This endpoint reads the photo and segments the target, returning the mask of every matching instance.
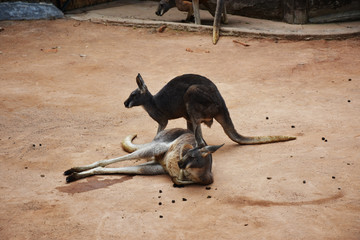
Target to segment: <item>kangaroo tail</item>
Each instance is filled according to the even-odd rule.
[[[216,116],[215,119],[220,123],[228,137],[235,142],[239,144],[244,145],[262,144],[280,142],[294,140],[296,139],[296,137],[284,136],[257,136],[255,137],[243,136],[238,133],[237,132],[233,124],[228,111],[225,109],[223,113]]]
[[[129,152],[127,153],[131,153],[139,149],[141,145],[138,145],[131,142],[137,137],[137,134],[132,134],[134,135],[129,135],[125,137],[121,144],[124,151]]]

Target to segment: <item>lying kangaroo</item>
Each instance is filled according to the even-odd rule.
[[[201,24],[199,7],[199,3],[203,4],[208,10],[214,18],[213,29],[213,44],[216,44],[219,39],[220,33],[220,20],[224,23],[228,22],[224,0],[217,0],[216,10],[208,2],[208,0],[195,0],[191,1],[187,0],[160,0],[157,11],[156,10],[156,15],[161,16],[167,12],[170,9],[176,6],[180,11],[188,12],[187,18],[186,18],[185,22],[191,22],[195,19],[195,24]]]
[[[158,133],[164,129],[168,125],[168,120],[182,117],[187,120],[187,128],[195,134],[196,140],[199,145],[205,145],[203,138],[200,124],[204,123],[210,128],[214,118],[219,122],[230,139],[240,144],[259,144],[286,141],[297,139],[295,137],[281,136],[269,136],[247,137],[238,134],[234,127],[224,100],[214,83],[205,77],[199,75],[189,74],[179,76],[173,79],[169,82],[154,96],[149,92],[140,74],[136,77],[138,88],[131,93],[129,97],[124,103],[125,107],[130,108],[134,106],[142,106],[153,119],[158,122]]]
[[[211,172],[212,164],[212,154],[223,145],[213,146],[196,147],[196,141],[193,133],[185,129],[175,128],[176,129],[165,130],[158,133],[152,142],[140,145],[133,144],[132,141],[136,135],[126,137],[122,144],[123,148],[127,151],[132,153],[118,158],[103,160],[81,167],[74,167],[64,172],[64,174],[69,176],[65,179],[68,183],[79,179],[94,175],[107,174],[151,175],[169,174],[174,184],[179,185],[186,185],[195,183],[205,185],[213,183],[213,177]],[[150,159],[154,157],[155,160],[136,166],[117,168],[103,168],[106,166],[113,163],[121,161],[137,159],[141,158],[146,159]]]

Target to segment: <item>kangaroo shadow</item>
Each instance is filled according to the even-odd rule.
[[[236,205],[237,207],[256,206],[264,207],[281,206],[292,206],[313,205],[318,205],[323,204],[337,200],[345,196],[342,192],[340,192],[330,197],[306,201],[291,202],[279,201],[280,202],[266,200],[262,200],[252,199],[248,197],[241,196],[237,196],[229,198],[227,199],[228,203]]]
[[[70,194],[81,193],[95,190],[103,188],[106,188],[115,184],[123,183],[124,182],[132,179],[134,176],[130,175],[128,176],[122,176],[121,178],[111,179],[102,179],[98,176],[94,176],[89,178],[84,179],[87,181],[80,181],[65,185],[65,186],[56,187],[57,190],[61,192]]]

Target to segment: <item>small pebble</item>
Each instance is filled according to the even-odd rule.
[[[303,180],[303,184],[306,184],[306,180]]]
[[[268,118],[270,117],[266,117],[266,120],[270,119]]]
[[[271,177],[267,177],[268,180],[271,180],[273,178]]]
[[[40,148],[42,145],[43,144],[39,144]]]
[[[28,169],[28,167],[25,167],[25,169]]]
[[[206,186],[206,190],[210,190],[212,188],[208,186],[207,188]]]
[[[293,126],[292,124],[291,128],[295,128],[294,124]]]
[[[186,198],[182,198],[183,201],[187,201],[187,199]]]
[[[160,214],[159,218],[163,218],[162,214],[161,216]]]
[[[350,163],[347,163],[347,165],[350,165]]]
[[[158,196],[158,198],[161,198],[161,196]]]
[[[43,174],[39,175],[43,178],[46,176]]]
[[[348,100],[349,104],[351,101],[352,100]]]
[[[244,226],[248,226],[248,224],[244,224]]]
[[[159,193],[162,193],[162,190],[159,190]]]
[[[78,55],[83,58],[87,56],[88,55],[82,54]]]
[[[339,190],[341,190],[340,186],[338,189]]]
[[[350,79],[349,77],[348,81],[352,81],[351,77]]]
[[[324,142],[327,142],[329,140],[325,139]]]
[[[325,139],[325,137],[322,137],[323,142]]]
[[[209,196],[208,194],[207,198],[211,198],[210,194]]]
[[[175,203],[175,200],[172,200],[172,203]]]
[[[333,176],[332,175],[332,179],[335,179],[337,177]]]
[[[31,146],[36,147],[36,145],[34,144]]]
[[[157,203],[160,205],[162,205],[162,202]]]

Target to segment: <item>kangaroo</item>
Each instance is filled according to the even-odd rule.
[[[159,16],[163,16],[167,11],[176,6],[179,11],[187,12],[188,14],[186,20],[185,18],[185,22],[193,22],[194,20],[194,10],[196,6],[194,8],[193,3],[195,2],[183,0],[160,0],[157,11],[154,13]],[[214,18],[216,10],[212,5],[208,4],[208,0],[199,0],[199,3],[203,5],[210,13]],[[227,23],[226,9],[224,6],[223,10],[222,21],[223,23]]]
[[[111,174],[144,175],[152,175],[169,174],[174,184],[179,186],[193,184],[207,185],[213,183],[212,166],[212,154],[223,145],[198,147],[197,148],[194,134],[186,129],[175,128],[173,129],[165,130],[158,133],[151,143],[138,145],[131,142],[137,135],[127,136],[122,143],[123,148],[127,151],[131,153],[124,156],[112,159],[98,161],[86,166],[78,167],[74,167],[64,172],[67,177],[65,182],[69,183],[92,175]],[[135,166],[116,168],[105,168],[105,166],[116,162],[128,160],[141,159],[149,159],[154,158],[154,160]]]
[[[160,0],[157,11],[154,13],[159,16],[163,16],[168,10],[176,6],[178,10],[188,12],[185,22],[193,22],[195,18],[195,23],[200,25],[201,23],[199,8],[199,3],[203,4],[214,18],[213,29],[213,44],[216,44],[219,38],[220,30],[219,32],[220,25],[220,21],[226,24],[228,22],[225,3],[224,4],[224,0],[217,0],[217,4],[215,10],[213,6],[208,3],[208,0],[195,0],[191,1],[187,0]]]
[[[200,146],[206,144],[202,136],[201,123],[205,123],[210,128],[214,118],[222,126],[224,131],[230,139],[239,144],[260,144],[287,141],[296,139],[295,137],[281,136],[268,136],[248,137],[240,135],[236,130],[234,126],[224,100],[221,95],[216,86],[212,81],[203,76],[192,74],[187,74],[176,77],[166,84],[156,95],[152,95],[149,91],[145,83],[140,74],[138,74],[136,80],[138,88],[132,92],[124,104],[127,109],[136,106],[142,106],[147,112],[158,124],[158,133],[167,127],[168,120],[182,117],[186,119],[187,123],[187,128],[195,134],[196,141]]]

